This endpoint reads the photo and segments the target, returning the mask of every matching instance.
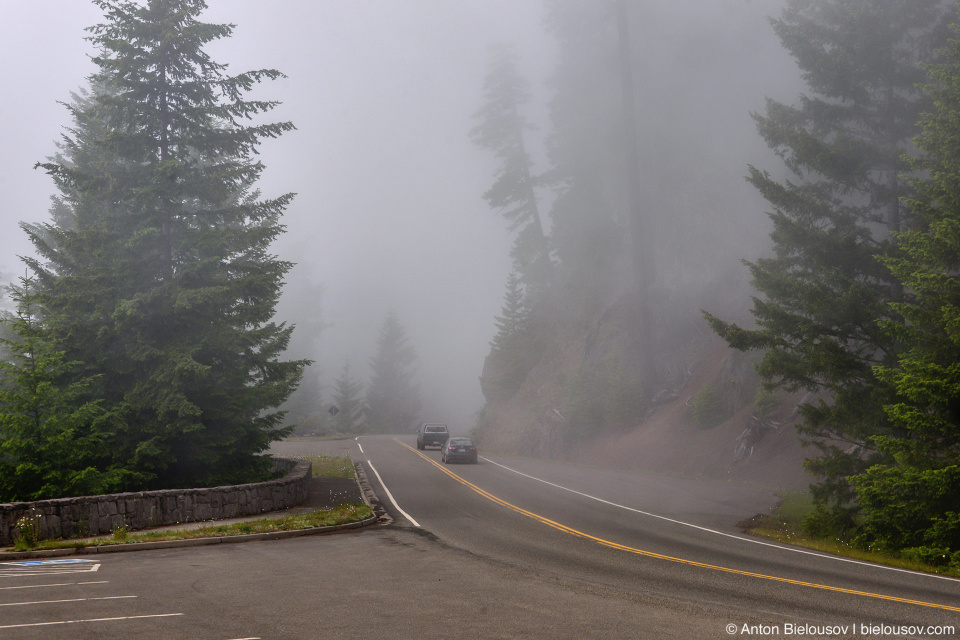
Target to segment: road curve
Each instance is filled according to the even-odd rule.
[[[734,524],[771,505],[772,496],[765,491],[724,483],[709,483],[577,467],[532,460],[487,458],[477,465],[442,465],[436,451],[418,452],[411,437],[361,438],[365,459],[375,464],[399,505],[445,544],[519,567],[543,579],[571,579],[683,601],[720,603],[731,611],[761,613],[769,629],[825,629],[832,627],[881,632],[946,627],[960,628],[960,581],[832,557],[740,535]]]

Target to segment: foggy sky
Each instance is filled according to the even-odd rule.
[[[481,196],[491,181],[495,161],[468,139],[492,42],[514,43],[536,94],[531,114],[544,134],[548,79],[555,65],[556,45],[543,29],[541,0],[278,0],[213,0],[202,21],[236,23],[233,37],[210,46],[209,53],[236,73],[257,68],[277,68],[290,78],[262,84],[254,96],[283,102],[269,120],[292,120],[299,130],[261,144],[261,158],[267,167],[259,186],[267,198],[291,191],[299,193],[284,219],[289,231],[274,247],[277,254],[296,263],[279,313],[299,323],[298,347],[314,349],[324,383],[329,385],[349,358],[354,375],[365,380],[379,329],[389,308],[395,308],[419,357],[418,376],[425,400],[425,419],[448,422],[455,432],[469,429],[483,400],[477,379],[492,336],[510,264],[510,237],[502,219],[488,209]],[[69,119],[62,105],[94,69],[83,29],[102,20],[98,8],[82,0],[0,0],[0,46],[2,50],[0,117],[0,268],[6,278],[24,271],[16,256],[31,251],[19,221],[46,221],[53,182],[33,165],[55,152],[54,142]],[[787,92],[789,64],[764,19],[781,4],[774,0],[659,0],[653,3],[662,37],[677,45],[662,47],[662,77],[675,76],[678,88],[684,84],[684,64],[703,65],[703,56],[753,59],[747,78],[727,69],[736,82],[711,81],[702,99],[716,102],[734,130],[743,132],[743,148],[736,149],[729,167],[732,188],[743,190],[744,165],[762,149],[749,121],[749,110],[763,109],[763,96]],[[330,326],[318,334],[309,314],[318,309]],[[757,39],[757,51],[749,51],[744,36]]]

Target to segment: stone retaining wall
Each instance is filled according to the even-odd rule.
[[[65,498],[43,501],[0,504],[0,546],[12,545],[18,519],[33,514],[37,518],[41,539],[81,537],[107,534],[124,525],[130,531],[189,522],[224,519],[285,509],[303,503],[308,497],[312,475],[311,462],[276,458],[273,470],[287,472],[282,478],[256,483],[208,488],[147,491],[84,497]]]

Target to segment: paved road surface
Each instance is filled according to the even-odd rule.
[[[197,638],[221,640],[291,638],[600,638],[848,637],[855,638],[956,637],[960,624],[960,582],[837,560],[761,544],[738,535],[736,522],[770,506],[774,497],[766,491],[721,483],[701,483],[516,459],[491,458],[476,465],[441,465],[436,451],[417,452],[411,436],[365,438],[355,441],[278,443],[277,453],[344,452],[365,463],[367,474],[395,521],[394,525],[334,536],[111,555],[90,562],[58,565],[0,565],[0,638]],[[908,626],[955,628],[953,634],[892,633]],[[380,477],[398,506],[390,504]]]

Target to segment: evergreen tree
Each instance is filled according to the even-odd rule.
[[[898,235],[900,255],[883,260],[900,284],[913,293],[913,299],[894,305],[898,314],[885,326],[892,338],[905,346],[895,365],[877,368],[878,377],[895,388],[898,397],[884,408],[897,430],[872,438],[876,447],[888,455],[884,463],[873,466],[854,479],[864,514],[864,531],[859,540],[860,544],[894,549],[928,546],[934,556],[946,557],[951,551],[960,552],[960,321],[960,150],[955,143],[960,137],[960,34],[956,31],[946,50],[945,61],[931,69],[932,110],[921,119],[922,131],[916,143],[924,154],[912,163],[921,176],[912,180],[916,195],[909,208],[919,219],[917,228]]]
[[[418,416],[422,403],[419,390],[413,381],[414,365],[416,358],[415,350],[408,342],[405,331],[395,312],[391,310],[384,321],[378,339],[376,355],[371,359],[372,377],[367,388],[365,420],[369,430],[382,433],[403,433],[409,430]]]
[[[942,43],[955,3],[941,0],[789,0],[785,10],[772,26],[803,72],[810,91],[795,107],[768,100],[765,115],[754,114],[761,135],[795,176],[780,183],[766,172],[750,167],[749,180],[772,206],[774,256],[749,264],[754,285],[761,294],[751,309],[757,326],[748,330],[706,314],[713,328],[735,348],[764,350],[758,371],[767,387],[814,392],[815,401],[802,405],[800,433],[819,448],[819,456],[807,464],[821,481],[812,487],[819,512],[807,525],[820,530],[848,531],[854,526],[854,492],[847,478],[883,457],[873,445],[872,437],[893,430],[882,408],[891,395],[890,385],[874,375],[874,367],[894,364],[899,348],[897,340],[880,330],[883,319],[892,317],[888,303],[902,299],[904,292],[877,257],[895,253],[894,235],[906,224],[899,201],[908,193],[900,177],[908,168],[904,160],[924,101],[916,86],[922,77],[921,64],[931,60]]]
[[[12,289],[16,312],[2,321],[7,337],[0,339],[7,356],[0,363],[0,502],[29,501],[76,495],[93,495],[122,482],[127,472],[111,465],[103,447],[110,437],[109,426],[102,421],[104,413],[98,402],[77,403],[89,381],[79,380],[65,386],[57,384],[59,378],[76,368],[76,363],[66,363],[63,352],[57,352],[45,337],[30,299],[33,281],[24,277],[19,288]]]
[[[474,143],[493,152],[500,164],[493,184],[483,196],[491,207],[500,211],[510,225],[510,230],[518,232],[511,253],[521,281],[541,301],[549,286],[552,269],[549,244],[542,221],[535,189],[538,183],[524,137],[532,127],[522,114],[522,109],[530,100],[529,83],[518,72],[516,53],[506,46],[493,47],[490,69],[483,85],[484,105],[474,114],[477,123],[471,131],[471,137]]]
[[[531,323],[529,310],[525,303],[525,295],[518,276],[514,271],[509,277],[501,314],[495,318],[497,331],[491,343],[491,350],[485,360],[482,374],[480,378],[481,390],[488,401],[508,400],[514,395],[535,362],[538,354],[538,341]]]
[[[292,424],[295,433],[305,433],[324,430],[329,416],[326,412],[324,396],[323,372],[315,362],[310,366],[305,368],[296,391],[292,393],[282,407],[286,420]],[[298,334],[302,329],[302,325],[296,324]]]
[[[203,50],[207,44],[231,35],[232,26],[202,23],[197,18],[207,5],[201,0],[96,0],[107,20],[89,29],[98,53],[89,98],[69,106],[75,125],[65,133],[59,157],[43,165],[59,188],[58,208],[69,208],[68,222],[24,226],[42,258],[27,261],[39,284],[33,299],[51,342],[71,361],[81,362],[78,378],[93,381],[78,403],[100,400],[114,431],[104,446],[112,466],[125,468],[138,480],[117,488],[153,488],[231,482],[264,473],[269,462],[259,454],[285,433],[282,412],[275,410],[297,385],[306,361],[281,361],[293,328],[272,321],[283,277],[292,265],[270,254],[269,245],[284,230],[279,219],[293,194],[264,200],[254,187],[264,166],[254,159],[260,141],[293,129],[292,123],[248,124],[252,119],[276,106],[274,102],[246,100],[244,96],[259,81],[283,76],[275,70],[261,70],[231,76]]]
[[[11,305],[9,293],[14,291],[13,284],[7,285],[0,285],[0,339],[12,340],[16,336],[8,321],[12,318],[16,308],[15,304]],[[9,359],[11,355],[7,347],[0,341],[0,361],[5,361]],[[0,274],[0,278],[6,279],[5,274]]]
[[[304,369],[299,385],[281,408],[286,412],[286,419],[295,425],[296,432],[301,433],[318,431],[323,432],[329,428],[328,406],[324,400],[325,374],[319,363],[320,344],[323,333],[331,325],[324,319],[322,305],[324,287],[311,281],[302,272],[286,286],[280,305],[280,313],[295,323],[297,329],[287,349],[287,353],[299,359],[311,360],[312,364]]]
[[[338,433],[357,433],[363,431],[364,403],[362,394],[364,385],[361,381],[354,379],[351,375],[349,361],[344,366],[340,376],[334,382],[333,404],[339,410],[333,418],[333,428]]]

